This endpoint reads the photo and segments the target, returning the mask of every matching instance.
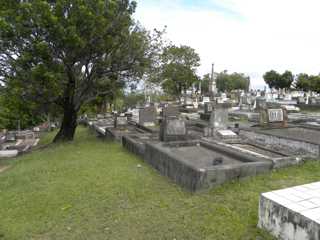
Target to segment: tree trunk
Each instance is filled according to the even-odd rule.
[[[77,112],[74,107],[73,104],[69,104],[68,106],[65,106],[64,111],[64,113],[60,129],[58,133],[55,137],[53,141],[56,142],[68,141],[72,141],[74,138],[75,131],[77,126]]]
[[[74,98],[75,96],[75,77],[74,73],[70,67],[68,67],[67,70],[68,79],[68,83],[64,93],[64,97],[63,108],[64,112],[62,121],[59,132],[58,133],[55,137],[53,141],[54,142],[59,142],[72,141],[74,138],[75,131],[77,126],[77,114],[80,108],[80,105],[77,109],[75,103],[76,102]]]

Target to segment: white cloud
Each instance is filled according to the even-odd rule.
[[[254,87],[260,87],[264,84],[262,76],[266,71],[273,69],[281,72],[287,69],[295,73],[306,72],[312,74],[316,74],[320,72],[318,61],[320,54],[320,17],[318,13],[320,6],[320,0],[210,0],[213,4],[199,5],[189,0],[189,4],[183,4],[181,0],[165,1],[140,0],[138,4],[136,18],[149,29],[157,28],[161,29],[167,24],[167,36],[173,43],[188,45],[196,49],[201,58],[201,66],[198,74],[210,73],[211,63],[215,61],[216,71],[228,70],[232,72],[243,72],[250,75]],[[219,3],[219,8],[215,4]]]

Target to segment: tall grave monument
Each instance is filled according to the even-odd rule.
[[[217,94],[216,80],[215,77],[214,68],[214,64],[212,64],[211,79],[210,77],[209,88],[209,92],[211,100],[213,100],[215,95]]]

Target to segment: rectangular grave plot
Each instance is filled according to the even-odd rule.
[[[162,143],[146,144],[145,160],[155,168],[162,174],[170,178],[183,187],[191,191],[196,191],[212,187],[234,179],[255,175],[259,173],[266,172],[270,170],[272,163],[268,161],[261,161],[251,156],[237,153],[236,151],[232,152],[228,152],[226,149],[200,141],[194,141],[191,143]]]

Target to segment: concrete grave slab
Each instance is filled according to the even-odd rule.
[[[0,150],[0,158],[9,158],[16,157],[18,154],[18,150]]]
[[[191,191],[197,191],[203,189],[207,189],[211,187],[216,186],[230,180],[250,176],[269,171],[272,166],[272,162],[245,154],[235,150],[230,150],[222,146],[212,144],[202,141],[182,141],[184,142],[154,143],[146,143],[145,156],[145,160],[162,174],[169,177],[179,185]]]
[[[315,240],[320,239],[320,182],[311,183],[303,185],[284,189],[261,194],[259,206],[259,220],[258,225],[259,227],[268,231],[277,238],[285,240]]]
[[[238,136],[237,134],[230,130],[217,130],[217,132],[216,132],[219,137],[223,139],[230,139],[237,138]]]

